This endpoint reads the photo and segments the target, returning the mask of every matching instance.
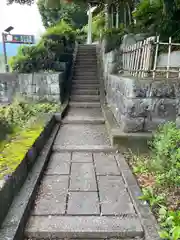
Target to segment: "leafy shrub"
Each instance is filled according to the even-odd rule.
[[[166,41],[167,41],[170,36],[174,37],[173,38],[173,42],[179,42],[180,38],[180,6],[178,3],[172,15],[169,10],[168,15],[164,10],[164,5],[162,0],[143,0],[145,1],[140,1],[140,2],[137,6],[136,10],[133,15],[136,20],[136,24],[134,25],[133,32],[138,33],[142,32],[152,36],[153,35],[157,35],[157,34],[161,36],[161,40]],[[173,2],[172,4],[169,5],[173,5]]]
[[[163,230],[159,232],[160,237],[163,239],[176,240],[180,239],[180,211],[172,212],[174,211],[168,211],[168,209],[164,206],[160,208],[159,213],[159,219],[158,219]]]
[[[70,3],[72,4],[68,4],[64,1],[60,1],[62,2],[56,8],[52,8],[48,6],[44,0],[38,0],[37,3],[38,8],[42,19],[43,24],[45,27],[46,28],[56,25],[58,21],[63,19],[67,22],[70,23],[75,27],[81,27],[87,23],[88,19],[86,12],[87,5],[85,3],[80,5],[76,3],[72,2]]]
[[[16,99],[13,103],[8,106],[4,107],[0,107],[0,149],[1,153],[0,158],[0,178],[6,175],[11,173],[18,165],[24,157],[26,153],[29,148],[34,142],[41,132],[45,122],[44,120],[46,119],[44,114],[58,111],[59,106],[57,104],[45,102],[43,103],[31,103],[21,100]],[[9,135],[9,139],[7,138]]]
[[[76,38],[77,42],[81,44],[86,43],[87,39],[87,32],[83,29],[85,28],[81,29],[77,29],[76,32]]]
[[[33,118],[42,113],[48,113],[57,111],[58,107],[58,105],[53,103],[31,103],[21,100],[17,100],[16,98],[13,103],[5,107],[0,107],[0,141],[4,139],[5,138],[7,134],[13,133],[17,131],[17,129],[22,128]]]
[[[102,37],[105,40],[106,44],[105,51],[108,52],[112,51],[113,50],[120,47],[122,40],[123,35],[125,34],[125,31],[122,25],[121,27],[116,29],[117,28],[109,29],[105,30]]]
[[[167,124],[160,126],[156,133],[154,134],[153,139],[150,145],[152,151],[146,156],[141,156],[131,155],[128,159],[133,171],[136,175],[141,186],[142,186],[143,194],[139,199],[144,200],[148,202],[153,212],[157,218],[161,228],[159,234],[161,239],[168,240],[176,240],[180,239],[180,222],[179,199],[180,173],[180,130],[176,127],[175,123],[167,123]]]
[[[48,71],[52,70],[55,71],[59,71],[63,70],[61,62],[68,62],[71,57],[74,46],[75,40],[75,32],[70,25],[62,20],[55,26],[48,29],[42,37],[39,43],[34,46],[24,46],[19,48],[17,56],[13,57],[10,61],[10,65],[13,71],[24,73],[36,72],[41,71]]]
[[[166,184],[171,185],[175,184],[179,185],[180,183],[180,129],[177,129],[175,123],[167,123],[159,128],[159,129],[155,135],[153,141],[151,145],[152,151],[152,164],[151,166],[153,170],[157,173],[157,180],[158,180],[160,184]]]

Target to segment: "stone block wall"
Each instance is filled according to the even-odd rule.
[[[26,98],[38,101],[43,100],[59,102],[60,100],[60,94],[62,82],[64,81],[64,74],[63,72],[61,73],[45,73],[23,74],[9,74],[11,73],[0,74],[0,103],[3,104],[11,102],[16,95],[25,97]]]
[[[109,74],[106,85],[106,94],[107,103],[110,107],[118,123],[120,124],[122,131],[127,132],[150,132],[157,129],[158,125],[164,123],[168,121],[178,121],[178,110],[180,114],[180,110],[178,102],[180,98],[180,81],[164,80],[157,81],[149,80],[139,80],[134,78],[121,75],[115,75]]]
[[[102,58],[102,67],[98,70],[103,72],[104,86],[106,94],[106,103],[108,104],[112,111],[123,132],[150,132],[157,129],[158,125],[164,123],[168,121],[175,121],[180,128],[180,80],[164,79],[159,80],[147,79],[138,79],[127,74],[118,73],[118,69],[114,67],[121,62],[120,55],[118,60],[117,58],[118,52],[113,51],[109,53],[104,54],[103,43],[100,48],[101,48],[101,56],[99,53],[99,58]]]

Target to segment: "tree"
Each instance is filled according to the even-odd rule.
[[[88,18],[86,12],[86,6],[85,4],[80,7],[80,6],[74,3],[69,4],[63,3],[58,7],[54,8],[50,8],[46,5],[44,0],[39,0],[37,4],[42,18],[43,24],[45,27],[46,28],[53,26],[58,22],[63,19],[67,22],[74,26],[78,28],[80,28],[86,24],[87,24]]]

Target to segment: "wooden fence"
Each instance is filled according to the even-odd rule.
[[[122,65],[123,71],[127,71],[132,75],[138,77],[143,77],[141,78],[152,76],[153,78],[161,76],[168,78],[171,77],[176,77],[180,78],[180,62],[177,62],[177,66],[175,67],[171,67],[170,64],[170,60],[172,51],[176,48],[180,50],[180,43],[173,43],[171,37],[169,38],[169,42],[160,42],[160,37],[158,36],[156,37],[150,37],[133,45],[122,47],[121,46],[122,61]],[[166,47],[167,58],[167,62],[166,66],[162,67],[157,66],[158,57],[163,48],[165,50]]]

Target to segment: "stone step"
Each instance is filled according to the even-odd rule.
[[[75,65],[76,67],[78,64],[79,68],[81,66],[85,67],[89,66],[89,65],[93,67],[96,66],[97,66],[97,61],[95,60],[91,61],[85,60],[85,62],[82,58],[82,60],[77,60],[76,58]]]
[[[70,101],[69,105],[71,106],[69,107],[84,108],[100,108],[101,107],[100,102],[84,102]]]
[[[91,66],[93,65],[87,65],[89,64],[85,65],[83,63],[81,64],[75,65],[74,68],[74,72],[77,72],[75,71],[80,72],[97,72],[97,65]]]
[[[74,73],[80,73],[80,74],[85,72],[86,73],[97,73],[97,68],[96,67],[90,68],[89,67],[83,68],[80,66],[81,67],[75,66],[74,71]]]
[[[86,101],[91,102],[95,102],[100,100],[100,96],[98,95],[72,95],[70,99],[73,101],[82,102],[88,102]]]
[[[92,51],[96,52],[96,47],[90,47],[84,46],[80,46],[79,48],[78,46],[78,51]]]
[[[78,59],[92,60],[98,59],[96,58],[98,57],[94,56],[88,54],[87,55],[83,54],[85,55],[81,54],[79,56],[79,54],[75,57]]]
[[[94,124],[92,125],[100,124],[104,124],[105,122],[104,118],[102,117],[95,117],[79,116],[67,116],[67,118],[66,116],[62,122],[64,124]]]
[[[72,80],[72,83],[75,84],[98,84],[98,80],[96,76],[92,77],[86,76],[74,76]]]
[[[78,66],[77,64],[74,68],[74,73],[85,72],[89,73],[90,72],[97,73],[97,66],[93,65],[95,66],[91,67],[93,66],[89,67],[88,65],[84,67],[80,65]]]
[[[93,54],[91,53],[96,54],[96,49],[88,48],[90,49],[84,48],[79,48],[78,50],[78,54],[79,52],[84,53],[88,53]]]
[[[84,79],[84,78],[89,79],[95,79],[93,78],[97,79],[97,73],[96,75],[92,75],[87,73],[83,73],[80,75],[74,75],[73,73],[73,78]]]
[[[88,49],[82,49],[78,50],[77,54],[85,54],[94,55],[92,56],[97,55],[96,51],[92,49],[86,50]]]
[[[79,44],[78,49],[84,49],[82,50],[86,49],[87,51],[87,49],[96,51],[96,46],[94,45],[80,45]]]
[[[143,237],[143,230],[141,225],[137,217],[131,218],[127,217],[97,216],[50,216],[52,217],[44,216],[31,216],[25,231],[25,237],[30,239],[34,238],[37,239],[55,239],[59,238],[66,239],[77,238],[75,239],[81,238],[85,239],[92,238],[102,238],[106,239],[113,238],[120,238],[126,239],[136,237]]]
[[[83,58],[76,58],[76,63],[81,64],[89,64],[89,65],[93,64],[97,64],[97,60],[93,58],[94,59],[85,58],[81,57]]]
[[[97,77],[97,73],[95,72],[88,72],[82,71],[84,72],[76,72],[72,75],[75,77],[85,77],[83,76],[90,77]]]
[[[118,150],[116,149],[118,148],[107,145],[80,145],[82,146],[76,145],[69,145],[65,146],[55,145],[53,147],[53,151],[56,152],[79,152],[96,153],[102,153],[100,152],[107,153],[114,153]]]
[[[96,51],[90,50],[86,51],[88,50],[79,50],[77,53],[78,57],[79,55],[83,55],[96,56],[96,54],[97,56]]]
[[[96,79],[88,79],[84,78],[84,79],[79,78],[75,78],[72,80],[72,84],[74,85],[79,84],[86,84],[84,85],[89,84],[98,84],[99,83],[96,77]]]
[[[85,84],[77,83],[72,85],[72,89],[79,89],[94,90],[99,90],[99,84]]]
[[[88,61],[80,60],[76,60],[75,62],[75,66],[82,67],[86,68],[90,66],[93,68],[96,66],[97,66],[97,61]]]
[[[77,54],[76,57],[76,59],[84,59],[88,61],[88,60],[92,60],[97,59],[97,56],[93,56],[89,54],[84,55],[86,54]]]
[[[88,55],[83,54],[85,55],[79,54],[77,54],[76,57],[76,59],[84,59],[88,61],[89,60],[93,60],[98,58],[96,56],[92,56],[88,54]]]
[[[96,59],[97,57],[97,55],[89,53],[79,53],[75,56],[78,58],[92,59]]]
[[[97,90],[95,90],[91,89],[93,90],[87,89],[78,89],[76,88],[72,90],[72,94],[78,95],[76,94],[81,95],[99,95],[99,91]]]

